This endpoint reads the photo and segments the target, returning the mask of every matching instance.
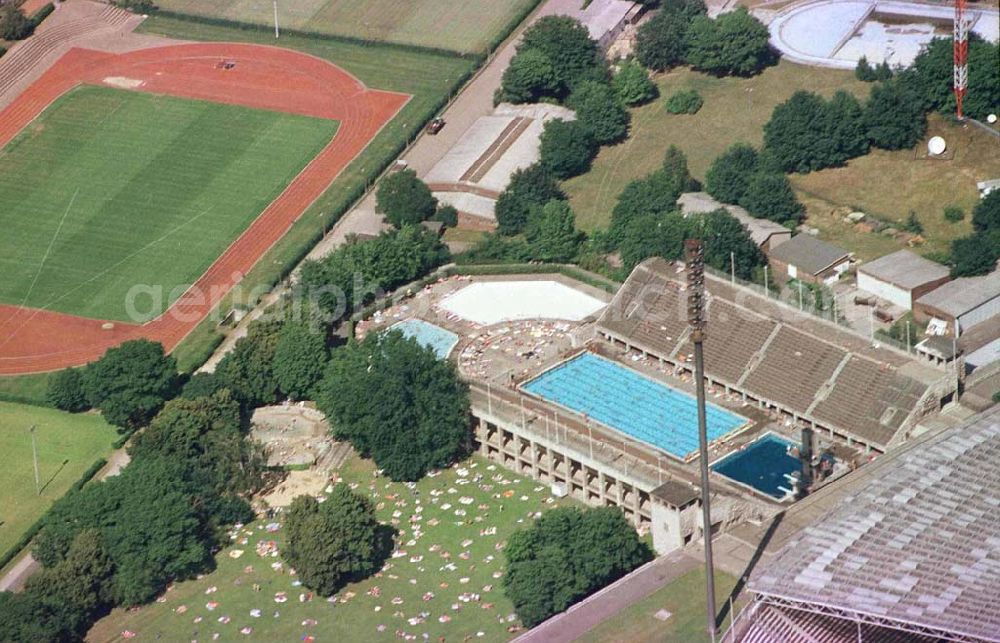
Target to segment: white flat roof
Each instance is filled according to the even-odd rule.
[[[605,302],[561,283],[550,280],[534,280],[530,281],[492,281],[476,282],[457,291],[440,302],[441,308],[462,318],[483,325],[490,325],[502,322],[531,319],[555,319],[579,321],[596,313],[606,306]]]

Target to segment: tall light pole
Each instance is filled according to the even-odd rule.
[[[699,439],[699,455],[701,479],[701,498],[703,525],[703,535],[706,575],[707,611],[708,632],[714,642],[716,631],[716,613],[711,536],[711,523],[706,416],[706,400],[705,395],[703,345],[705,334],[704,248],[700,239],[687,239],[685,243],[687,266],[688,322],[692,330],[691,335],[695,352],[695,374]]]
[[[35,430],[36,426],[32,425],[29,431],[31,439],[33,456],[34,471],[37,495],[41,494],[40,476],[38,463],[36,442],[35,435]]]
[[[278,9],[277,0],[273,0],[274,23],[275,33],[275,38],[279,39],[280,35],[279,31],[278,16]]]

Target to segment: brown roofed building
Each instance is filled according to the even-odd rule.
[[[776,280],[779,284],[791,279],[797,279],[804,282],[818,284],[832,284],[850,267],[851,255],[848,251],[818,239],[808,234],[799,234],[770,251],[768,258]]]

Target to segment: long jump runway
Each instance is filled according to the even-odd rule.
[[[291,50],[257,45],[222,43],[195,43],[154,48],[118,55],[83,49],[72,49],[0,114],[0,147],[4,146],[60,96],[79,84],[98,84],[184,98],[196,99],[337,120],[340,124],[336,135],[188,290],[161,316],[142,325],[79,317],[37,309],[0,304],[0,375],[36,373],[81,365],[99,358],[107,349],[130,339],[145,338],[162,343],[167,351],[172,350],[242,278],[409,100],[409,95],[368,89],[358,79],[327,61]]]

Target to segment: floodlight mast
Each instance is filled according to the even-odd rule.
[[[710,500],[708,462],[708,446],[706,420],[706,400],[705,395],[703,345],[705,334],[704,248],[700,239],[687,239],[685,243],[687,270],[687,301],[688,323],[692,330],[691,339],[694,344],[695,378],[697,398],[697,409],[699,440],[699,456],[701,479],[701,500],[706,577],[707,614],[708,632],[714,642],[716,631],[716,612],[714,582],[714,569],[712,556]]]
[[[955,8],[953,30],[953,58],[954,62],[953,75],[953,89],[956,100],[956,115],[959,120],[963,120],[963,103],[967,88],[968,68],[968,30],[969,24],[965,14],[966,0],[955,0]]]

